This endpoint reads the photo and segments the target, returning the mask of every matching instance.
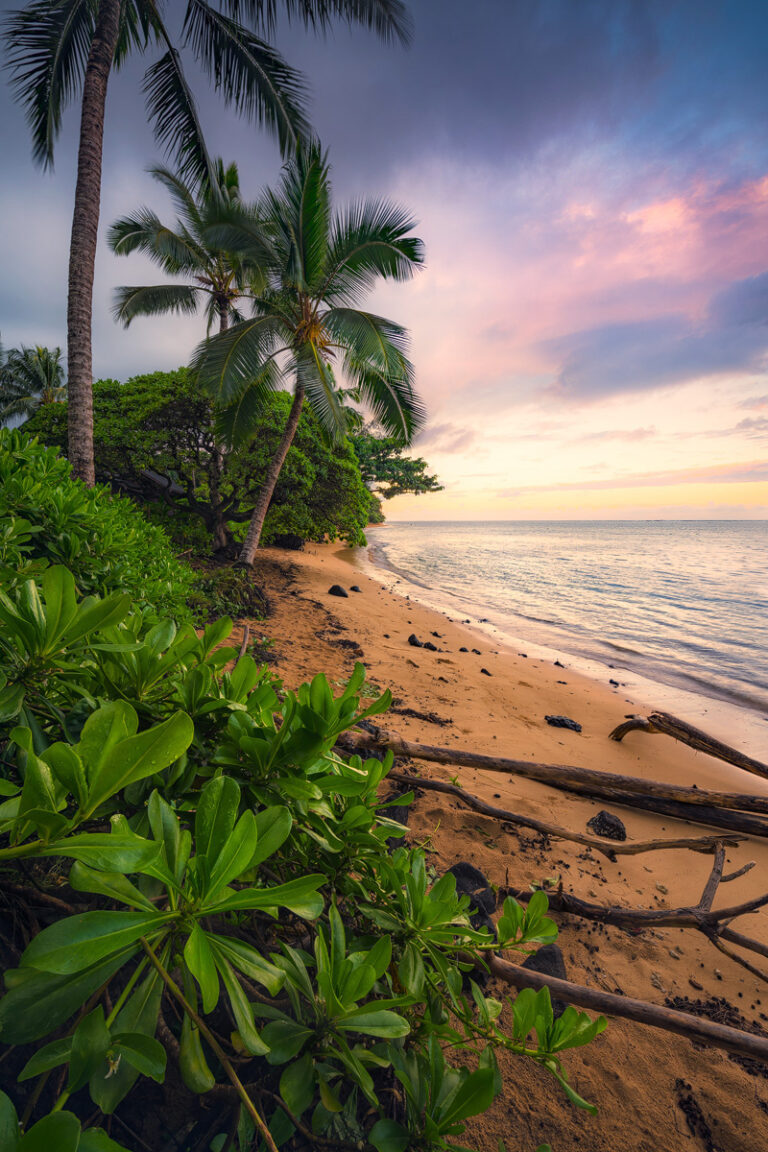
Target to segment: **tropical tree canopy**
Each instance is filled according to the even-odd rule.
[[[4,422],[14,418],[28,419],[40,405],[47,405],[64,399],[66,395],[65,373],[60,348],[51,349],[40,346],[11,349],[6,355],[0,344],[0,419]]]
[[[108,244],[118,256],[141,251],[168,275],[182,278],[183,283],[168,283],[152,286],[127,286],[116,289],[114,316],[127,327],[135,317],[172,313],[193,314],[204,305],[209,333],[217,323],[222,330],[231,322],[244,319],[236,304],[245,291],[252,290],[259,273],[259,265],[230,254],[222,248],[211,246],[208,239],[209,230],[218,222],[222,208],[241,205],[244,212],[249,210],[241,201],[238,169],[234,163],[225,168],[220,159],[215,162],[216,187],[199,186],[197,190],[180,176],[161,166],[151,168],[153,177],[169,191],[179,214],[177,221],[171,226],[164,224],[155,212],[145,207],[114,222],[108,233]]]
[[[386,432],[407,445],[424,420],[424,410],[415,390],[413,367],[408,357],[408,334],[401,325],[358,307],[365,292],[380,278],[407,280],[423,262],[423,243],[411,234],[415,223],[404,209],[385,200],[361,200],[334,212],[328,161],[317,144],[300,148],[285,168],[278,189],[265,191],[258,205],[259,224],[236,205],[227,210],[228,220],[209,229],[212,240],[241,258],[261,262],[265,288],[252,299],[253,316],[200,344],[193,357],[193,369],[218,408],[221,432],[232,446],[246,443],[254,434],[257,416],[271,390],[292,386],[295,402],[243,548],[242,562],[251,563],[271,496],[306,398],[331,438],[341,439],[347,431],[349,410],[335,378],[340,373],[372,411],[374,418]]]
[[[418,494],[441,491],[443,487],[436,476],[427,472],[428,464],[423,458],[406,456],[402,445],[395,437],[377,436],[370,427],[366,427],[349,437],[360,466],[363,479],[370,489],[385,499],[404,494]]]

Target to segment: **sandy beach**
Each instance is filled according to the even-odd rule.
[[[393,591],[356,563],[356,553],[337,544],[290,553],[267,549],[258,554],[257,579],[267,588],[273,614],[251,630],[273,641],[274,670],[290,688],[322,670],[339,684],[361,660],[375,688],[392,690],[395,705],[382,723],[408,739],[495,755],[580,766],[680,784],[768,795],[768,783],[662,737],[631,732],[619,745],[607,736],[627,714],[647,710],[626,691],[526,652],[525,645],[507,647]],[[545,1141],[557,1152],[584,1149],[593,1152],[676,1152],[681,1149],[727,1152],[768,1147],[768,1069],[747,1069],[724,1053],[641,1025],[611,1020],[607,1031],[586,1049],[565,1056],[571,1083],[600,1110],[595,1118],[570,1106],[555,1083],[531,1064],[517,1058],[505,1079],[505,1092],[490,1111],[468,1129],[466,1141],[493,1152],[503,1139],[507,1152],[531,1152]],[[662,910],[697,903],[712,864],[712,855],[668,850],[610,860],[593,850],[564,840],[550,840],[474,813],[448,796],[422,791],[413,805],[408,839],[425,845],[438,872],[461,859],[479,867],[493,886],[521,887],[559,876],[566,892],[605,904]],[[591,986],[685,1009],[705,1001],[711,1017],[739,1027],[768,1026],[768,993],[765,985],[696,932],[680,928],[632,933],[556,914],[568,979]],[[580,832],[602,805],[517,777],[420,763],[420,774],[447,781],[456,776],[466,791],[496,805]],[[755,860],[756,867],[718,892],[715,908],[761,895],[768,885],[768,842],[746,838],[728,851],[726,873]],[[614,806],[633,840],[713,831]],[[739,920],[739,930],[768,944],[768,916],[761,912]],[[581,734],[547,725],[545,715],[566,715],[582,724]],[[344,599],[327,594],[335,583],[361,588]],[[410,634],[436,644],[436,652],[408,645]],[[492,992],[503,999],[510,989],[496,985]]]

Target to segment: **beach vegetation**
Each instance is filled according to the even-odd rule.
[[[199,390],[187,369],[166,373],[149,373],[125,381],[105,380],[94,383],[94,438],[97,479],[135,498],[155,523],[162,524],[181,550],[205,557],[213,550],[229,550],[241,539],[284,431],[293,401],[286,392],[270,392],[253,421],[253,440],[240,448],[221,453],[211,399]],[[369,519],[370,497],[349,442],[330,442],[313,408],[305,407],[301,412],[294,438],[274,488],[264,523],[263,543],[319,541],[340,538],[351,544],[364,543],[364,528]],[[66,404],[38,414],[28,428],[43,440],[65,452],[67,441]]]
[[[370,28],[384,40],[408,40],[409,23],[401,0],[308,0],[246,4],[230,0],[212,6],[202,0],[187,0],[179,25],[166,21],[168,5],[134,0],[34,0],[6,17],[4,35],[15,94],[27,113],[35,161],[50,168],[67,104],[80,100],[80,127],[68,281],[67,356],[71,405],[69,455],[75,475],[90,485],[94,482],[92,435],[92,362],[91,329],[94,273],[101,195],[101,178],[107,90],[112,70],[121,68],[129,58],[156,48],[157,55],[144,74],[143,91],[156,142],[175,160],[180,177],[202,187],[216,187],[215,167],[205,143],[195,98],[185,71],[181,49],[193,59],[227,106],[273,133],[285,155],[308,133],[303,79],[269,43],[279,13],[314,30],[326,30],[335,18]]]
[[[3,1148],[133,1152],[174,1139],[178,1110],[147,1106],[147,1086],[157,1082],[182,1101],[187,1145],[256,1149],[357,1146],[383,1152],[457,1148],[467,1120],[488,1108],[504,1086],[497,1054],[509,1050],[554,1076],[575,1106],[590,1108],[566,1080],[562,1053],[592,1041],[606,1025],[570,1008],[555,1020],[548,992],[523,992],[505,1004],[484,993],[479,976],[490,951],[532,952],[558,935],[542,891],[523,905],[508,896],[493,933],[474,923],[470,896],[458,892],[455,876],[428,870],[424,851],[403,841],[407,829],[389,814],[414,798],[387,788],[394,759],[342,754],[338,738],[391,706],[389,691],[372,695],[361,664],[335,692],[324,674],[288,691],[268,667],[231,644],[234,623],[224,615],[198,629],[175,617],[172,600],[139,595],[128,581],[164,537],[132,512],[147,534],[122,539],[124,570],[105,575],[96,557],[89,577],[78,521],[98,505],[129,509],[130,502],[59,475],[66,463],[19,431],[0,433],[0,464],[19,463],[0,607],[0,860],[13,910],[0,946],[4,985],[0,1008],[3,1079],[0,1114]],[[70,502],[75,542],[64,557],[54,550],[51,517],[42,489],[52,474]],[[102,1116],[121,1118],[110,1134],[95,1123]]]
[[[382,502],[398,495],[409,494],[416,495],[444,490],[437,476],[427,471],[429,465],[425,459],[404,454],[406,448],[398,438],[377,434],[373,427],[364,424],[358,430],[350,433],[349,439],[358,461],[362,477],[372,494],[370,523],[381,523],[385,519]]]
[[[289,386],[294,400],[280,439],[265,474],[240,553],[240,563],[252,565],[271,500],[306,401],[330,437],[340,443],[348,430],[348,409],[334,372],[339,368],[386,432],[407,445],[421,425],[425,414],[414,387],[407,332],[398,323],[359,309],[360,297],[380,279],[408,280],[423,262],[422,243],[412,233],[414,223],[406,211],[384,200],[363,200],[337,211],[333,208],[329,163],[318,145],[301,146],[285,168],[278,189],[263,193],[258,214],[263,223],[254,227],[252,216],[232,207],[228,224],[213,230],[218,241],[232,254],[261,261],[266,286],[252,299],[253,316],[200,344],[191,363],[199,383],[215,401],[219,429],[230,447],[243,447],[252,440],[258,425],[255,419],[271,391]]]
[[[61,401],[66,395],[66,376],[60,348],[50,349],[39,345],[32,347],[21,346],[6,352],[0,343],[0,422],[6,423],[12,420],[16,423],[23,423],[42,405],[48,405]]]

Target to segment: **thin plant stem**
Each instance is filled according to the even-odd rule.
[[[158,972],[170,993],[178,1002],[205,1038],[219,1060],[227,1076],[240,1097],[245,1107],[261,1134],[270,1152],[278,1152],[277,1146],[263,1118],[250,1097],[223,1049],[205,1022],[192,1007],[181,990],[161,963],[146,940],[143,936],[140,942],[150,961]]]

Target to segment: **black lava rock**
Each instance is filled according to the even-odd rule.
[[[497,901],[496,896],[487,879],[481,871],[467,861],[460,861],[450,867],[448,871],[456,877],[456,887],[458,895],[468,895],[471,901],[470,905],[471,911],[470,920],[475,929],[487,928],[495,938],[495,927],[489,915],[496,910]]]
[[[480,650],[473,648],[472,651],[474,654],[478,654],[478,655],[482,654]]]
[[[327,594],[339,597],[348,598],[348,594],[346,590],[339,585],[335,584],[330,587]]]
[[[565,666],[558,660],[554,661],[554,666],[563,668]]]
[[[556,978],[566,980],[567,975],[562,952],[558,944],[546,944],[524,961],[522,967]],[[559,1019],[567,1005],[563,1001],[552,997],[553,1016]]]
[[[381,810],[380,815],[385,816],[389,819],[393,820],[400,824],[407,826],[408,824],[410,812],[410,805],[392,805]],[[389,851],[392,852],[405,843],[403,836],[397,835],[392,835],[386,841]]]
[[[459,651],[463,653],[468,653],[470,650],[466,647],[461,647],[460,646]]]
[[[486,669],[481,667],[480,671],[482,675],[483,674],[490,677],[492,674]]]
[[[424,646],[422,642],[418,638],[415,634],[411,634],[408,638],[408,644],[414,647],[420,648]]]
[[[546,715],[545,718],[547,724],[554,727],[567,729],[579,733],[582,731],[582,725],[576,721],[564,716],[554,715]]]
[[[625,841],[627,837],[625,826],[620,818],[607,810],[601,810],[587,822],[587,828],[596,835],[616,841]]]
[[[360,587],[356,585],[352,585],[349,590],[357,593],[361,593],[362,591]]]
[[[425,649],[432,651],[437,651],[439,650],[436,645],[435,645],[430,641],[425,641],[421,646]]]

